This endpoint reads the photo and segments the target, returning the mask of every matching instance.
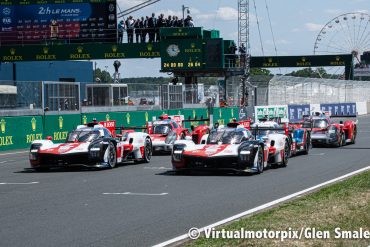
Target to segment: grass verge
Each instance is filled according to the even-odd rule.
[[[329,231],[330,239],[314,239],[304,238],[304,233],[302,239],[286,239],[282,241],[279,239],[224,239],[220,238],[212,239],[206,239],[204,236],[197,240],[186,243],[186,246],[194,247],[203,246],[280,246],[366,246],[370,246],[370,239],[335,239],[336,233],[334,229],[339,228],[346,231],[359,231],[361,227],[365,231],[370,231],[370,170],[364,173],[327,187],[298,199],[288,202],[277,207],[249,217],[244,218],[234,222],[229,225],[218,228],[215,230],[236,231],[243,229],[247,231],[262,231],[265,229],[275,231],[282,231],[291,229],[296,230],[311,228],[307,233],[313,233],[313,227],[317,231]]]

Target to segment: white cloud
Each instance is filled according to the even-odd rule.
[[[353,12],[365,13],[365,14],[369,13],[369,11],[365,9],[361,9],[363,10],[357,10]]]
[[[315,31],[320,31],[324,26],[323,24],[307,23],[306,22],[305,26],[308,31],[317,32]]]
[[[291,29],[291,32],[300,32],[302,30],[299,28],[295,28]]]
[[[220,7],[217,11],[217,16],[221,19],[227,21],[233,20],[237,20],[238,16],[238,12],[237,9],[230,7]]]

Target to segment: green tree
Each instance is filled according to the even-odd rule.
[[[94,70],[94,81],[99,81],[100,79],[100,83],[113,83],[113,80],[109,72],[104,70],[101,70],[100,68],[96,68],[98,69]]]
[[[300,77],[317,78],[333,78],[333,75],[327,74],[326,70],[323,68],[318,68],[314,70],[310,67],[309,68],[305,68],[300,70],[294,71],[286,75],[291,76]]]
[[[261,68],[251,68],[250,73],[252,75],[272,75],[271,71],[267,69]]]

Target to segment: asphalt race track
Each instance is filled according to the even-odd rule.
[[[270,169],[260,175],[242,176],[223,174],[194,174],[186,176],[179,176],[171,173],[170,156],[155,156],[150,164],[128,164],[112,170],[93,171],[80,169],[66,170],[61,169],[39,173],[29,169],[27,152],[14,154],[0,153],[0,246],[26,246],[31,247],[58,246],[151,246],[185,233],[192,227],[202,227],[276,199],[365,167],[370,164],[370,116],[359,117],[359,131],[356,144],[340,148],[314,148],[308,156],[301,155],[290,160],[287,168]]]

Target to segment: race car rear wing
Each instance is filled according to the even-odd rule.
[[[121,132],[124,131],[128,131],[132,130],[133,131],[140,130],[146,132],[148,131],[148,123],[145,127],[141,126],[126,127],[122,126],[120,127],[116,127],[115,130],[120,130]]]
[[[282,128],[266,127],[251,127],[250,130],[256,137],[258,132],[259,131],[268,130],[280,132],[284,132],[284,134],[288,136],[293,130],[289,128]]]
[[[330,118],[333,121],[331,122],[338,123],[343,123],[347,121],[352,121],[356,123],[357,124],[358,122],[357,115],[331,115]]]

